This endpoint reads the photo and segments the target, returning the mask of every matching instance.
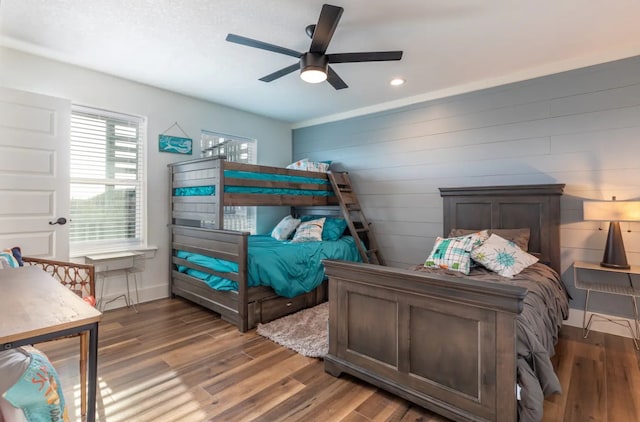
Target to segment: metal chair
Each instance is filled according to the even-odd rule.
[[[86,264],[82,264],[38,258],[26,257],[22,257],[25,266],[38,266],[51,275],[61,283],[77,294],[93,306],[95,306],[95,271],[93,265]],[[84,332],[78,335],[80,338],[80,362],[79,371],[80,375],[81,407],[81,413],[83,417],[86,414],[87,406],[87,376],[88,342],[89,339],[88,332]]]

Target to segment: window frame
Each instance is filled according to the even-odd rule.
[[[147,184],[147,159],[148,130],[146,117],[81,105],[72,104],[71,110],[70,141],[69,150],[70,168],[69,187],[70,215],[69,244],[70,256],[77,257],[97,253],[145,249],[147,245],[147,197],[148,193]],[[75,116],[79,115],[114,121],[115,120],[137,122],[137,156],[136,177],[135,181],[115,178],[78,177],[73,175],[73,167],[76,155],[73,151],[74,142],[72,139],[74,135],[73,121]],[[135,237],[131,238],[72,241],[71,232],[74,225],[72,203],[73,199],[72,194],[74,184],[117,185],[124,185],[131,184],[135,185],[136,196]]]
[[[222,133],[205,129],[201,129],[200,137],[201,157],[206,157],[219,156],[231,162],[237,162],[251,164],[257,164],[258,159],[257,154],[257,141],[256,139]],[[257,234],[257,207],[253,206],[224,206],[223,224],[224,230],[232,230],[247,231],[253,234]],[[248,143],[249,156],[247,161],[237,160],[229,160],[225,150],[226,141],[233,143]],[[235,214],[235,210],[242,211],[253,220],[242,225],[230,224],[233,214]],[[219,140],[222,139],[222,150],[225,152],[221,152]]]

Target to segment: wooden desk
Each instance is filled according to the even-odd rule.
[[[69,335],[89,331],[88,381],[88,406],[86,418],[87,422],[95,422],[96,404],[98,332],[98,325],[102,314],[38,267],[23,267],[12,269],[0,270],[0,349],[5,350],[29,344],[33,344]]]

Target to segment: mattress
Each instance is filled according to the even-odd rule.
[[[224,175],[225,179],[235,179],[265,181],[282,182],[323,186],[324,185],[329,186],[328,179],[322,179],[300,176],[295,176],[252,172],[232,170],[225,170]],[[330,190],[298,189],[263,187],[241,186],[235,186],[225,182],[224,191],[228,193],[257,194],[289,195],[304,196],[331,196],[335,194]],[[182,187],[174,189],[174,196],[211,196],[216,194],[215,190],[215,186],[207,186]]]
[[[249,288],[262,285],[271,287],[278,295],[290,298],[313,290],[320,285],[325,278],[324,267],[321,260],[328,259],[334,259],[361,262],[361,258],[354,240],[351,236],[344,236],[337,240],[331,241],[293,243],[289,241],[279,241],[268,235],[254,235],[248,237],[248,252],[247,263]],[[238,264],[216,258],[184,251],[177,251],[176,256],[203,267],[222,273],[238,272]],[[178,271],[188,274],[203,281],[211,288],[229,291],[238,289],[237,283],[233,281],[220,276],[184,266],[178,266]]]

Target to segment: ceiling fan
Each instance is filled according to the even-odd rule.
[[[403,51],[367,52],[325,54],[344,9],[341,7],[324,4],[317,23],[306,26],[306,32],[311,38],[311,44],[308,52],[303,53],[290,49],[230,33],[226,36],[227,41],[286,55],[298,58],[298,62],[258,79],[265,82],[270,82],[300,69],[300,75],[303,80],[310,83],[319,83],[326,80],[337,90],[349,87],[328,64],[341,63],[368,62],[381,61],[396,61],[401,59]]]

